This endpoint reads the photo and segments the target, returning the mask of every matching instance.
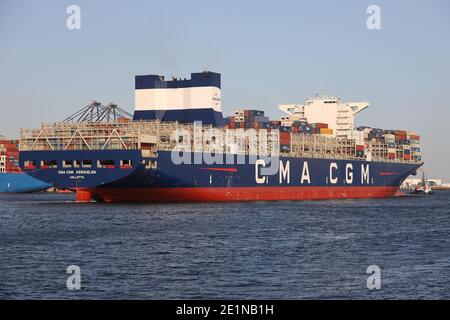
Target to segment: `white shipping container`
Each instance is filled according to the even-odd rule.
[[[364,142],[366,134],[362,131],[355,130],[353,131],[352,132],[350,136],[352,141],[353,140],[354,140],[356,145],[364,145],[365,142]]]
[[[293,122],[292,120],[283,120],[285,121],[281,121],[281,126],[285,126],[288,127],[292,126]]]

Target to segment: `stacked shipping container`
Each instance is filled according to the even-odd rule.
[[[241,128],[248,129],[252,128],[256,129],[263,128],[267,128],[269,123],[269,118],[264,115],[264,111],[256,110],[240,110],[235,112],[235,115],[229,117],[225,119],[226,124],[229,129],[236,129]]]
[[[20,172],[19,163],[19,140],[0,140],[0,172]]]
[[[358,127],[357,131],[364,133],[364,140],[371,144],[375,152],[376,156],[391,159],[397,159],[421,161],[420,146],[420,136],[415,133],[416,132],[401,130],[383,130],[375,128],[365,127]]]
[[[362,126],[355,129],[348,140],[353,140],[355,156],[363,159],[367,154],[369,144],[372,153],[376,158],[380,158],[393,160],[397,159],[421,161],[420,146],[420,138],[415,132],[400,130],[385,130],[378,128],[374,128]],[[264,115],[264,111],[254,110],[238,110],[233,116],[226,118],[226,126],[230,129],[275,129],[280,130],[280,152],[291,152],[291,147],[292,135],[297,134],[312,134],[333,136],[333,130],[329,128],[327,123],[309,123],[305,121],[293,120],[286,116],[282,117],[281,120],[270,120]]]
[[[280,151],[283,152],[290,152],[291,148],[291,141],[292,127],[286,126],[280,126],[279,130],[280,132]]]

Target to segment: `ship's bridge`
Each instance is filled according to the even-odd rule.
[[[290,116],[291,120],[299,120],[306,121],[310,123],[327,123],[329,128],[333,129],[333,136],[340,138],[351,138],[355,125],[355,115],[370,106],[369,102],[344,102],[338,97],[315,96],[317,97],[307,99],[304,104],[287,104],[279,105],[279,109]]]

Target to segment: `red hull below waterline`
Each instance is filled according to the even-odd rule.
[[[95,199],[107,202],[225,202],[248,201],[266,201],[289,200],[316,200],[339,199],[364,198],[382,198],[395,196],[398,190],[398,187],[381,187],[365,186],[363,187],[246,187],[224,188],[131,188],[127,189],[121,188],[116,189],[111,188],[81,189],[77,190],[77,201],[82,202],[88,202]]]

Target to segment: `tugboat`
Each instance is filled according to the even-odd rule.
[[[427,180],[425,176],[425,174],[423,171],[422,176],[422,181],[417,185],[412,193],[413,194],[419,194],[430,195],[434,194],[434,191],[432,189],[430,184]]]

